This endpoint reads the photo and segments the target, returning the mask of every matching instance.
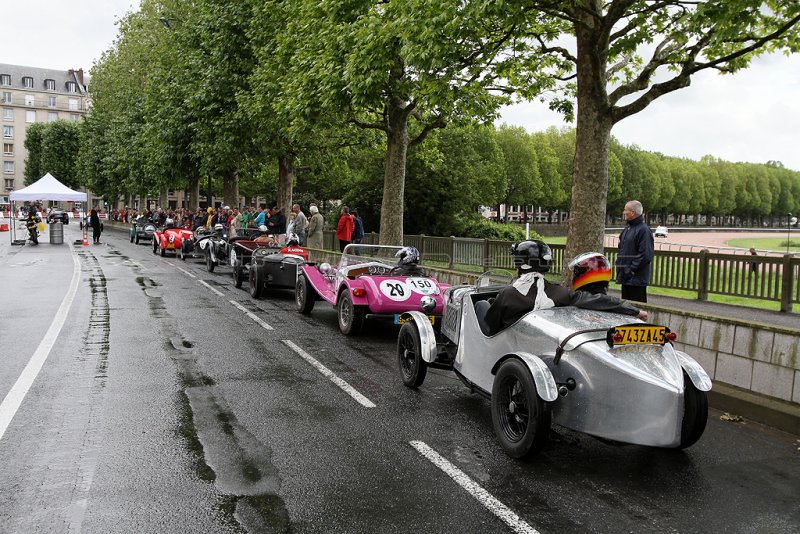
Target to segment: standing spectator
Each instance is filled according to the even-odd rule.
[[[262,207],[257,208],[257,213],[254,219],[254,223],[256,227],[261,227],[259,226],[265,225],[266,219],[266,210]]]
[[[315,204],[311,204],[309,208],[311,215],[307,228],[308,240],[307,248],[323,249],[323,235],[324,219]]]
[[[758,263],[756,262],[750,262],[750,274],[757,274],[758,270]],[[752,256],[756,256],[758,255],[755,248],[751,248],[750,247],[749,252]]]
[[[639,201],[633,200],[626,203],[623,213],[623,218],[627,223],[619,237],[618,257],[616,263],[617,275],[616,280],[621,286],[623,299],[641,302],[647,302],[647,286],[650,281],[652,260],[654,255],[654,239],[649,227],[643,222],[643,206]]]
[[[286,217],[278,206],[274,206],[268,219],[266,224],[271,234],[278,236],[286,233]]]
[[[237,236],[242,227],[242,215],[239,211],[238,208],[234,208],[232,214],[230,225],[229,236],[233,237]]]
[[[299,204],[295,204],[292,206],[292,210],[296,215],[295,220],[294,231],[297,235],[299,239],[300,246],[306,246],[306,227],[309,225],[308,220],[305,215],[302,211]]]
[[[346,206],[342,206],[341,215],[338,221],[336,234],[340,247],[340,252],[343,252],[344,248],[351,242],[353,231],[353,219],[349,212],[349,208]]]
[[[364,237],[363,223],[358,213],[357,209],[353,209],[352,214],[354,227],[352,237],[352,242],[357,244],[361,243]]]
[[[101,222],[99,216],[99,208],[96,204],[90,212],[89,223],[92,228],[93,232],[93,244],[100,244],[101,226]]]
[[[294,212],[290,212],[286,232],[287,239],[288,241],[288,236],[295,232],[295,223],[296,215]]]

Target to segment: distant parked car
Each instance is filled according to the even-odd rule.
[[[667,227],[663,226],[658,226],[655,231],[654,234],[655,237],[668,237],[668,231]]]
[[[58,209],[53,209],[47,216],[47,221],[49,225],[56,221],[59,221],[66,225],[69,224],[69,213]]]

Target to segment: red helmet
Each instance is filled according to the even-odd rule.
[[[568,265],[573,273],[572,287],[574,291],[589,284],[601,282],[609,282],[612,276],[610,263],[604,255],[594,252],[587,252],[575,257]]]

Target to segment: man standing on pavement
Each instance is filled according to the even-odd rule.
[[[623,212],[623,218],[627,223],[619,237],[618,256],[616,263],[617,276],[616,281],[621,285],[622,299],[640,302],[647,302],[647,286],[650,281],[652,260],[654,255],[654,241],[653,234],[643,220],[643,206],[639,201],[633,200],[626,203]]]
[[[292,207],[292,212],[296,214],[294,221],[294,233],[298,236],[299,240],[299,246],[304,247],[306,243],[306,227],[308,222],[306,217],[300,208],[300,204],[294,204]]]

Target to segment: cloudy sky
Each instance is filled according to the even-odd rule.
[[[791,169],[800,170],[800,54],[793,57],[773,56],[758,59],[748,70],[732,76],[704,73],[694,78],[691,86],[661,98],[642,112],[619,123],[611,133],[622,142],[669,155],[696,159],[708,154],[731,161],[746,161],[760,163],[776,159]],[[112,43],[117,31],[116,21],[127,12],[138,7],[139,0],[25,0],[0,0],[0,10],[3,26],[0,63],[63,69],[83,67],[86,71]],[[527,103],[504,109],[501,121],[535,131],[564,124],[558,116],[539,103]]]

